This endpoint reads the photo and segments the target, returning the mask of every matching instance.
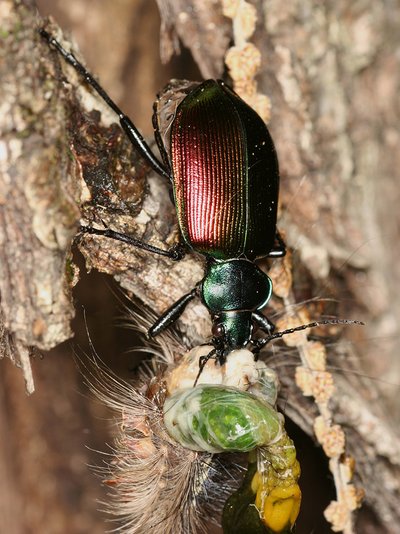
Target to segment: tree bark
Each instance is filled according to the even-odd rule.
[[[296,303],[307,303],[314,320],[324,313],[367,322],[366,328],[347,328],[340,340],[337,329],[328,357],[338,387],[331,406],[336,418],[346,429],[348,450],[356,460],[356,471],[366,492],[366,506],[358,518],[357,532],[399,532],[400,453],[397,426],[399,411],[395,401],[399,381],[398,330],[400,300],[394,288],[398,287],[398,249],[390,245],[398,238],[398,142],[400,69],[397,51],[400,7],[394,3],[360,1],[355,4],[309,1],[284,5],[276,0],[257,0],[257,32],[252,40],[262,52],[262,67],[258,77],[258,89],[272,101],[272,119],[269,127],[277,147],[281,173],[280,214],[279,225],[293,254],[293,296]],[[44,23],[36,14],[34,1],[3,0],[0,10],[1,27],[0,200],[0,282],[3,352],[23,366],[25,378],[33,389],[27,354],[33,347],[46,352],[73,336],[74,286],[87,268],[111,274],[123,289],[159,314],[202,279],[203,259],[193,254],[176,263],[107,239],[77,234],[80,221],[120,230],[164,248],[177,241],[178,231],[166,181],[150,172],[115,123],[116,118],[82,81],[39,37],[36,28]],[[37,1],[43,15],[50,11],[82,41],[83,55],[112,95],[148,136],[151,131],[151,99],[170,77],[198,77],[197,67],[204,77],[222,77],[224,56],[231,37],[231,22],[223,16],[219,2],[158,1],[162,17],[162,43],[165,56],[174,49],[177,37],[190,49],[198,67],[190,63],[188,53],[161,72],[155,36],[159,23],[154,5],[140,0],[90,4],[90,17],[81,17],[85,4],[82,0],[56,4]],[[272,353],[269,362],[277,367],[282,383],[285,412],[307,435],[313,435],[314,404],[302,395],[294,382],[295,355],[287,349]],[[204,306],[197,302],[190,305],[177,326],[188,345],[199,344],[210,337],[210,321]],[[14,473],[14,494],[27,492],[31,486]],[[15,426],[9,426],[15,440],[24,411],[16,406]],[[15,379],[6,374],[3,386],[10,396],[15,390]],[[51,403],[58,380],[43,380]],[[288,313],[278,297],[272,304],[272,314]],[[85,267],[70,253],[74,240],[85,261]],[[76,524],[65,522],[65,532],[84,532]],[[79,421],[97,432],[88,412]],[[49,364],[50,357],[33,365],[38,370]],[[80,381],[79,374],[70,372],[71,385]],[[94,512],[84,520],[95,523],[100,528]],[[97,44],[84,43],[84,36],[98,39]],[[42,419],[43,405],[32,405]],[[299,524],[299,532],[310,530],[310,524]],[[50,437],[41,424],[37,426],[46,440]],[[15,531],[22,525],[14,515]],[[11,452],[2,447],[3,459]],[[48,27],[60,38],[56,26]],[[317,532],[330,532],[326,525]],[[66,364],[59,361],[61,374]]]

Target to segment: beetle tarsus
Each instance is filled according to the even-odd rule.
[[[174,261],[179,261],[181,260],[185,257],[186,253],[186,246],[182,243],[177,243],[169,249],[170,256],[169,257]]]
[[[129,235],[109,229],[110,228],[99,229],[89,226],[85,226],[81,225],[78,230],[82,233],[88,233],[86,234],[101,236],[119,241],[143,250],[173,259],[174,261],[178,261],[183,255],[179,258],[175,246],[170,249],[165,250],[139,240]]]

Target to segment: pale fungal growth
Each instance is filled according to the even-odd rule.
[[[253,34],[256,26],[257,18],[256,8],[248,2],[241,0],[222,0],[223,15],[233,20],[233,26],[235,41],[240,46],[244,44]]]
[[[337,496],[337,501],[332,501],[324,513],[326,518],[331,524],[334,532],[344,532],[344,534],[354,534],[353,521],[353,511],[360,507],[364,493],[353,486],[352,481],[354,469],[354,460],[345,454],[345,433],[339,424],[333,424],[334,416],[330,408],[329,402],[336,390],[332,374],[326,368],[326,350],[322,343],[307,340],[307,332],[302,331],[283,338],[286,345],[298,348],[302,364],[296,370],[295,377],[296,383],[305,396],[310,396],[314,398],[320,414],[315,420],[314,425],[315,436],[329,459],[329,467],[333,475]],[[278,283],[274,285],[274,293],[282,299],[286,310],[293,310],[294,299],[291,288],[291,259],[289,255],[276,267],[268,274],[273,280],[277,279]],[[310,322],[310,317],[305,309],[297,309],[285,315],[287,316],[276,325],[281,330]]]
[[[347,526],[349,519],[349,513],[348,508],[343,500],[341,502],[333,501],[329,504],[324,513],[326,519],[332,526],[332,530],[335,532],[341,532],[345,530]]]
[[[352,510],[356,510],[360,505],[365,495],[364,491],[361,489],[357,488],[353,485],[352,484],[348,484],[345,491],[346,494],[344,499],[349,505]]]
[[[296,384],[302,392],[304,396],[313,396],[313,371],[304,367],[297,367],[295,371],[295,380]]]
[[[261,64],[261,52],[251,43],[246,43],[242,48],[236,47],[231,47],[226,54],[225,61],[230,70],[230,74],[234,82],[235,91],[242,81],[246,82],[246,80],[254,77],[259,69]]]
[[[222,7],[224,16],[225,16],[232,19],[235,17],[239,4],[239,0],[222,0]]]
[[[361,506],[364,496],[364,492],[358,488],[356,488],[351,484],[349,479],[345,479],[348,481],[346,488],[339,501],[332,501],[324,512],[325,518],[331,523],[333,532],[352,532],[351,516],[349,514],[349,510],[354,511]]]
[[[248,41],[254,33],[256,27],[257,17],[256,7],[244,0],[222,0],[222,4],[223,14],[227,17],[232,19],[234,45],[227,52],[225,58],[225,62],[229,70],[230,75],[233,81],[233,88],[261,117],[267,123],[270,119],[271,104],[269,98],[264,94],[257,92],[257,84],[255,77],[261,66],[261,53],[256,46]]]
[[[298,309],[295,314],[289,313],[285,316],[276,322],[276,329],[281,330],[290,329],[302,324],[306,324],[310,322],[310,317],[305,309]],[[297,347],[307,342],[307,333],[304,329],[293,333],[283,338],[286,345],[290,347]],[[288,299],[283,298],[284,302]]]
[[[333,377],[331,373],[326,371],[312,371],[314,376],[313,375],[313,380],[312,395],[315,399],[318,404],[323,404],[328,402],[336,390],[334,383]]]
[[[297,385],[302,391],[305,396],[313,396],[317,403],[325,403],[329,401],[336,389],[334,383],[333,378],[331,373],[324,371],[319,371],[303,367],[297,367],[295,375],[295,380]]]
[[[315,420],[314,425],[314,431],[319,443],[321,444],[327,457],[332,458],[342,455],[345,449],[345,436],[343,431],[339,425],[333,425],[327,424],[325,420],[322,416],[318,416]]]
[[[315,371],[324,371],[326,368],[326,351],[324,346],[321,342],[313,341],[308,341],[308,361],[311,369]]]

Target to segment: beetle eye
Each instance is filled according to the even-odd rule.
[[[225,334],[225,329],[222,323],[214,323],[212,327],[212,335],[217,338],[220,338],[224,336]]]

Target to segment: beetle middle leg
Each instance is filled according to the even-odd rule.
[[[107,228],[101,229],[94,228],[90,226],[80,226],[79,230],[82,233],[87,233],[93,235],[103,236],[109,238],[123,242],[130,245],[147,251],[156,254],[168,257],[175,261],[181,260],[185,256],[186,248],[182,243],[178,243],[169,249],[162,249],[123,233],[118,232]]]

